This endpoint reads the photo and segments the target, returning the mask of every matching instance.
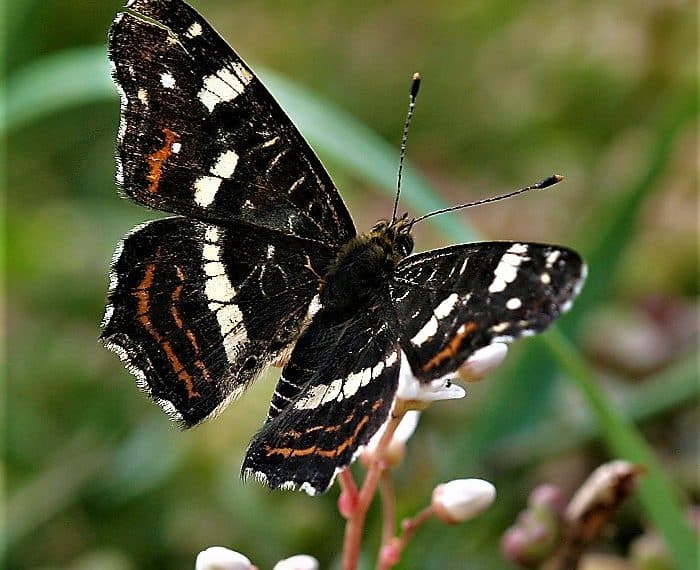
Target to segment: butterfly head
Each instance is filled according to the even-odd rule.
[[[402,216],[393,221],[386,219],[379,220],[371,229],[370,236],[381,242],[385,243],[387,247],[397,259],[397,261],[407,256],[412,252],[414,245],[414,241],[411,234],[413,219],[409,217],[406,212]]]

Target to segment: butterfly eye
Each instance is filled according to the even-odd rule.
[[[404,257],[409,255],[412,251],[414,246],[414,241],[411,235],[407,233],[397,235],[395,239],[395,250]]]

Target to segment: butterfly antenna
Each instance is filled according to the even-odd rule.
[[[409,106],[403,130],[400,149],[400,155],[397,179],[397,189],[394,202],[392,216],[392,224],[395,223],[401,188],[403,166],[406,153],[408,132],[413,115],[417,96],[420,87],[421,79],[420,74],[416,72],[413,76],[411,86],[409,98]]]
[[[563,176],[558,174],[554,174],[532,185],[501,195],[455,206],[444,208],[424,215],[414,219],[410,225],[412,226],[418,222],[433,216],[451,211],[468,208],[502,200],[533,190],[539,190],[547,188],[556,184],[563,180]]]

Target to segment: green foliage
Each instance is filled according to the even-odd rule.
[[[677,416],[696,418],[697,370],[672,363],[693,359],[681,338],[668,336],[669,355],[651,370],[667,380],[672,396],[634,407],[636,389],[601,390],[600,378],[644,383],[650,371],[619,369],[597,358],[589,339],[599,334],[592,317],[615,307],[629,310],[651,294],[687,304],[697,293],[694,207],[695,163],[697,102],[693,7],[687,4],[589,3],[439,3],[390,6],[379,3],[235,3],[202,0],[196,4],[244,56],[251,54],[285,76],[254,66],[330,168],[361,230],[390,212],[398,151],[394,142],[400,134],[410,75],[418,66],[425,78],[411,137],[401,206],[416,214],[521,186],[558,170],[568,177],[558,189],[470,212],[481,234],[493,237],[561,242],[583,251],[592,269],[586,290],[558,331],[516,347],[502,372],[472,388],[469,399],[429,410],[412,442],[398,488],[400,515],[422,507],[437,480],[478,475],[496,482],[500,499],[495,511],[462,527],[446,529],[433,525],[417,538],[401,568],[504,568],[495,543],[547,468],[542,465],[572,452],[591,467],[601,454],[643,462],[649,470],[640,495],[641,516],[666,537],[681,568],[694,568],[695,541],[682,518],[683,493],[695,491],[682,477],[683,465],[697,457],[657,461],[672,454],[662,445],[683,447],[678,429],[648,443],[629,421],[632,417],[648,434]],[[331,495],[317,500],[239,484],[238,470],[247,441],[264,416],[274,374],[264,377],[245,399],[216,420],[192,432],[177,432],[137,391],[121,365],[95,342],[106,288],[107,264],[116,240],[135,223],[156,215],[116,199],[113,182],[113,145],[118,109],[102,42],[118,2],[16,2],[8,35],[3,135],[7,137],[7,305],[8,361],[6,467],[9,498],[6,533],[7,567],[126,568],[191,567],[197,550],[218,543],[245,552],[263,568],[289,554],[305,551],[319,557],[324,568],[335,562],[343,530]],[[437,217],[417,231],[419,248],[474,239],[462,213]],[[568,421],[571,398],[578,398],[589,429],[585,438]],[[528,441],[537,447],[508,453],[509,444]],[[591,437],[607,446],[608,453],[591,447]],[[606,399],[610,393],[624,401],[614,407]],[[610,337],[622,352],[625,338]]]

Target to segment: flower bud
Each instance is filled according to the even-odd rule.
[[[197,555],[195,567],[196,570],[252,570],[254,567],[249,559],[243,555],[237,552],[224,547],[216,546],[208,548]]]
[[[480,380],[500,365],[506,357],[508,350],[507,344],[502,343],[493,343],[474,352],[461,367],[459,371],[459,375],[463,380],[473,382]]]
[[[447,524],[455,524],[468,520],[477,516],[492,504],[496,497],[496,489],[490,482],[479,479],[461,479],[438,485],[434,490],[432,496],[432,507],[437,517]]]
[[[543,485],[538,488],[546,489],[538,493],[534,491],[530,496],[530,508],[520,513],[516,523],[505,532],[501,540],[501,550],[506,558],[512,562],[525,566],[532,566],[538,564],[550,556],[557,547],[561,538],[562,526],[560,510],[552,507],[552,496],[549,492],[554,485]]]
[[[302,554],[300,555],[296,555],[278,562],[273,568],[273,570],[318,570],[319,564],[315,558],[309,555]]]
[[[529,506],[536,509],[544,509],[559,516],[563,516],[564,511],[566,507],[566,500],[562,491],[558,486],[551,484],[541,484],[532,491],[529,497],[528,502]]]

